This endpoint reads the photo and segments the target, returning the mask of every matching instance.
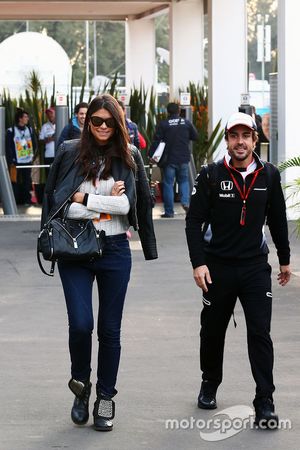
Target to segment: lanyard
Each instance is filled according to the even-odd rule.
[[[251,182],[247,190],[246,189],[245,179],[244,181],[243,188],[243,192],[241,189],[237,181],[229,167],[227,162],[224,158],[224,163],[234,183],[235,187],[236,187],[243,202],[240,219],[240,225],[243,226],[245,225],[246,213],[246,202],[252,189],[259,172],[260,169],[259,169],[255,171]]]

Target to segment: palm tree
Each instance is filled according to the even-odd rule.
[[[300,177],[298,177],[290,183],[285,186],[288,190],[289,188],[289,193],[287,198],[292,200],[292,206],[296,211],[300,212]],[[280,172],[281,172],[291,167],[300,167],[300,156],[299,156],[292,158],[280,164],[279,164],[278,168]],[[298,236],[300,236],[300,218],[299,216],[297,220],[296,218],[296,228]]]

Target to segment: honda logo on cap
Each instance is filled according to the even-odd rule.
[[[232,190],[233,186],[233,182],[231,181],[222,181],[221,184],[221,189],[224,191],[228,191]]]

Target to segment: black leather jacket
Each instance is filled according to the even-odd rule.
[[[131,170],[124,166],[120,158],[114,157],[112,163],[112,175],[115,180],[122,180],[125,184],[125,191],[130,204],[130,210],[128,214],[128,219],[131,226],[138,231],[144,254],[146,260],[156,259],[158,257],[152,217],[152,204],[150,190],[142,158],[139,151],[132,145],[131,149],[136,165],[135,173]],[[55,215],[60,208],[78,189],[85,177],[80,172],[80,167],[76,162],[79,150],[79,140],[65,141],[59,148],[49,174],[45,189],[42,212],[41,227],[52,217]]]

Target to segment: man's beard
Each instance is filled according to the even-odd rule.
[[[248,150],[247,148],[241,147],[242,148],[238,147],[240,148],[235,148],[230,152],[229,153],[232,158],[232,156],[236,159],[240,161],[243,161],[248,158],[249,155]],[[240,155],[235,152],[241,151],[239,150],[242,150],[246,152],[244,155]]]

